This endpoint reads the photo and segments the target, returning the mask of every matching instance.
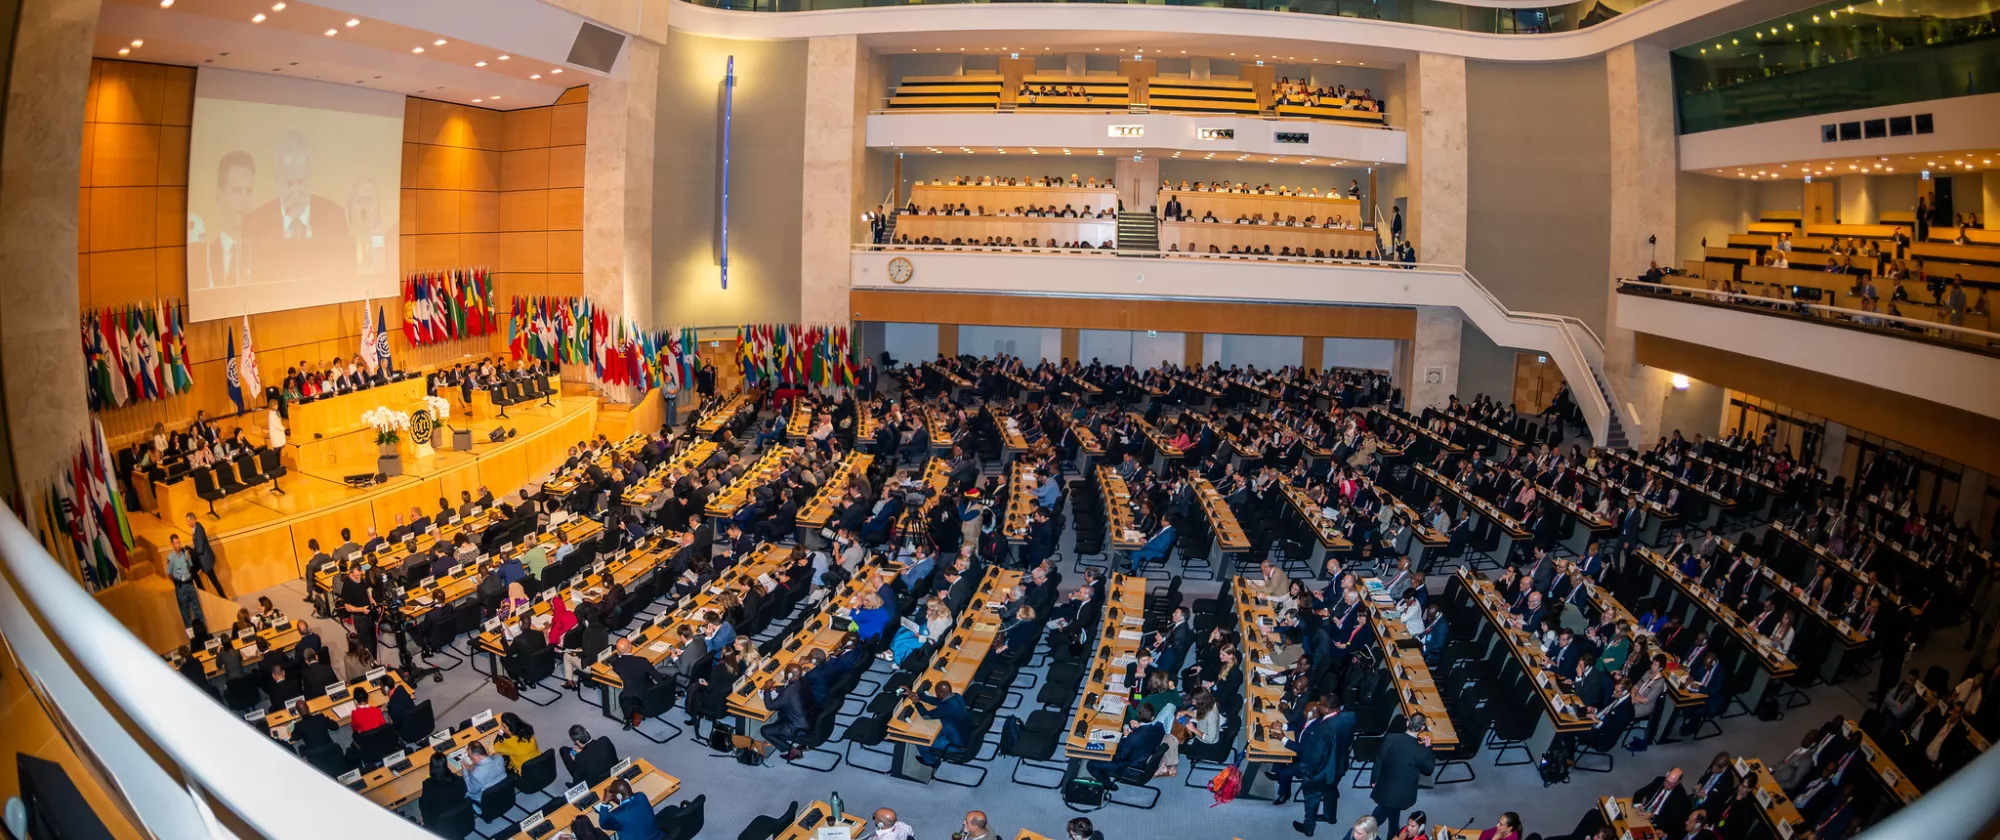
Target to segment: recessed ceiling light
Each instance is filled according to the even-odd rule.
[[[142,39],[135,39],[131,41],[130,46],[133,48],[138,48],[142,47],[144,43]]]
[[[338,34],[338,30],[330,28],[323,33],[326,36],[330,37],[334,36]]]
[[[474,103],[480,103],[485,100],[479,98],[475,98],[471,100]]]
[[[497,100],[501,98],[501,96],[497,95],[492,96],[486,98]]]
[[[130,48],[120,48],[118,51],[118,55],[123,56],[129,55],[130,51]]]
[[[413,54],[420,54],[425,52],[425,48],[421,46],[417,46],[412,49]]]
[[[557,67],[559,68],[552,68],[549,72],[552,74],[559,74],[563,72],[563,68]]]
[[[271,6],[271,10],[275,12],[280,12],[284,10],[287,4],[284,2],[276,2]]]
[[[447,41],[441,38],[433,41],[433,46],[442,46],[446,45]]]
[[[505,61],[509,60],[512,56],[505,54],[497,56],[498,60]]]
[[[487,66],[487,62],[482,60],[475,62],[475,67],[482,67]]]
[[[361,21],[357,18],[351,18],[345,22],[345,26],[350,28],[358,26]]]
[[[256,13],[251,19],[253,23],[261,23],[266,19],[266,15],[262,13]]]
[[[541,78],[541,74],[531,74],[530,79],[533,80],[537,80]]]
[[[160,8],[171,8],[174,4],[175,0],[160,0]]]

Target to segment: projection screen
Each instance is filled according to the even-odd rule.
[[[396,295],[404,96],[341,85],[205,68],[198,75],[191,131],[188,188],[187,271],[190,319],[197,321]]]

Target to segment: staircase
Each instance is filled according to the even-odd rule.
[[[895,231],[898,220],[903,211],[893,207],[889,212],[885,224],[881,244],[893,243],[895,239]]]
[[[1619,413],[1612,391],[1597,370],[1592,370],[1592,376],[1601,392],[1606,396],[1607,409],[1606,446],[1611,449],[1621,451],[1631,448],[1619,418]]]
[[[1116,245],[1122,256],[1147,256],[1143,254],[1125,254],[1132,251],[1158,252],[1158,219],[1153,213],[1146,211],[1122,211],[1117,214]]]

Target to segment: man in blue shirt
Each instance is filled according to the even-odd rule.
[[[1060,481],[1051,473],[1043,477],[1043,481],[1037,488],[1035,494],[1041,507],[1053,510],[1059,502],[1062,488]]]
[[[480,801],[485,790],[508,778],[504,760],[496,760],[489,755],[487,748],[483,743],[475,741],[468,745],[466,753],[466,765],[462,772],[465,782],[467,798],[475,802]]]
[[[733,626],[724,620],[720,614],[709,611],[707,621],[706,645],[710,654],[715,655],[732,644],[736,637],[736,632]]]
[[[962,697],[957,696],[949,684],[940,683],[936,686],[935,697],[926,697],[921,691],[914,696],[916,709],[921,716],[940,721],[940,732],[932,745],[919,748],[917,757],[921,763],[934,768],[940,764],[946,751],[966,745],[971,728],[969,711]]]

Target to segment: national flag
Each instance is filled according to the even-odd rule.
[[[239,369],[243,392],[253,401],[261,396],[262,389],[257,359],[254,349],[249,319],[246,313],[243,317],[242,328],[243,333],[242,350],[242,363]]]
[[[235,336],[234,332],[225,329],[227,339],[225,363],[228,396],[236,406],[236,411],[239,415],[245,409],[239,369],[240,361],[236,353]]]
[[[405,278],[402,283],[402,292],[404,319],[403,326],[407,344],[413,347],[421,345],[418,339],[418,320],[416,314],[416,307],[415,288],[412,278]]]
[[[360,345],[358,353],[362,358],[365,368],[371,377],[376,373],[378,361],[375,344],[376,339],[375,322],[373,318],[372,301],[364,300],[364,312],[360,338]]]
[[[134,543],[121,495],[120,483],[112,478],[112,459],[101,423],[93,419],[93,453],[92,457],[93,493],[98,505],[101,527],[108,540],[112,555],[121,571],[129,566],[130,550]]]
[[[386,331],[386,307],[376,312],[376,321],[374,354],[381,369],[386,372],[394,370],[390,338]]]
[[[172,309],[175,327],[174,343],[176,348],[176,375],[178,382],[178,390],[184,393],[191,390],[192,382],[190,371],[191,357],[186,343],[185,309],[183,305],[175,305]]]
[[[517,361],[523,359],[525,351],[524,332],[522,328],[523,312],[523,299],[517,296],[512,299],[508,324],[508,345],[511,358]]]
[[[111,407],[110,375],[98,317],[94,312],[84,316],[81,339],[87,361],[87,373],[89,380],[89,392],[90,410],[95,411]]]
[[[107,312],[108,324],[112,330],[114,357],[117,363],[118,404],[123,407],[142,398],[143,393],[135,375],[137,367],[137,352],[131,338],[128,320],[121,314]]]

